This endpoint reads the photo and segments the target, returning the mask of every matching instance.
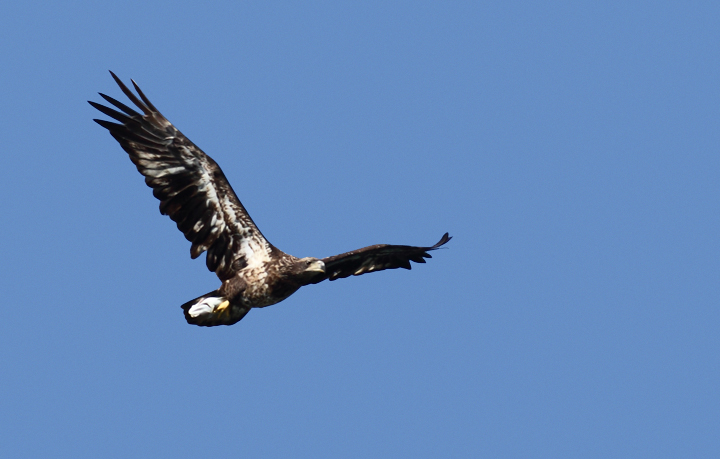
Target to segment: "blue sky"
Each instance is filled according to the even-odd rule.
[[[720,158],[720,5],[716,2],[213,2],[16,2],[0,7],[2,139],[3,253],[0,276],[6,307],[0,326],[0,449],[6,457],[573,457],[718,457],[720,453],[720,311],[719,182]],[[448,230],[454,239],[427,264],[306,287],[281,304],[252,312],[236,326],[205,329],[186,325],[179,305],[219,286],[200,260],[190,260],[188,244],[169,219],[160,215],[153,195],[117,143],[90,119],[99,116],[85,101],[99,100],[98,91],[122,98],[107,69],[126,80],[134,78],[164,115],[220,164],[250,214],[271,242],[291,255],[325,257],[375,243],[430,245]]]

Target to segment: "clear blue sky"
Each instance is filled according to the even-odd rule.
[[[219,457],[635,458],[720,457],[720,198],[720,2],[338,2],[77,2],[6,2],[0,9],[3,242],[0,282],[5,299],[0,331],[0,454],[4,457]],[[220,285],[201,260],[190,260],[188,244],[169,219],[158,214],[158,203],[115,140],[90,120],[99,114],[85,102],[99,91],[123,98],[106,70],[134,79],[172,122],[219,163],[257,224],[272,243],[294,256],[327,256],[376,243],[428,245],[448,230],[455,238],[427,264],[306,287],[283,303],[251,313],[236,326],[205,329],[186,325],[179,305]]]

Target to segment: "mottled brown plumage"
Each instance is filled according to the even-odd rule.
[[[171,124],[152,104],[132,79],[138,97],[110,71],[124,94],[141,110],[142,114],[109,96],[99,93],[115,109],[93,102],[88,103],[120,124],[96,119],[121,145],[160,201],[160,212],[170,217],[191,244],[190,252],[193,259],[207,251],[206,263],[209,270],[216,273],[222,283],[220,288],[182,305],[188,323],[204,326],[231,325],[242,319],[251,308],[264,307],[284,300],[304,285],[382,270],[400,268],[411,269],[410,262],[425,263],[424,258],[432,258],[427,252],[438,248],[450,240],[447,232],[435,246],[421,247],[397,245],[375,245],[320,260],[312,257],[300,259],[279,250],[265,239],[237,197],[218,165]]]

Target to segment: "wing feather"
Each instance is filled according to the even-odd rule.
[[[428,252],[437,249],[448,242],[451,238],[446,232],[438,243],[430,247],[420,247],[400,245],[391,245],[383,244],[370,246],[353,251],[322,259],[325,264],[325,273],[319,275],[313,279],[311,283],[318,283],[326,279],[332,280],[365,274],[366,273],[398,268],[411,269],[411,261],[419,263],[425,263],[425,258],[432,258]]]
[[[108,102],[121,110],[131,117],[140,117],[141,115],[133,109],[129,107],[121,102],[113,98],[102,93],[99,93],[100,96]]]
[[[237,197],[217,163],[174,127],[152,104],[135,82],[131,80],[138,97],[111,71],[112,76],[122,91],[140,112],[111,97],[100,92],[100,96],[114,108],[92,102],[88,102],[96,109],[119,123],[96,119],[97,123],[108,130],[127,153],[160,203],[160,211],[177,223],[178,228],[191,243],[191,257],[196,258],[207,250],[206,264],[209,270],[215,272],[221,280],[227,280],[235,274],[233,267],[259,263],[270,257],[273,248],[258,229]],[[243,250],[248,245],[251,250]]]

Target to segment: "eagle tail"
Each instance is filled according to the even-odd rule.
[[[249,312],[250,308],[240,305],[233,304],[216,290],[215,290],[192,300],[182,305],[186,321],[190,324],[208,327],[222,325],[232,325],[238,322]]]

